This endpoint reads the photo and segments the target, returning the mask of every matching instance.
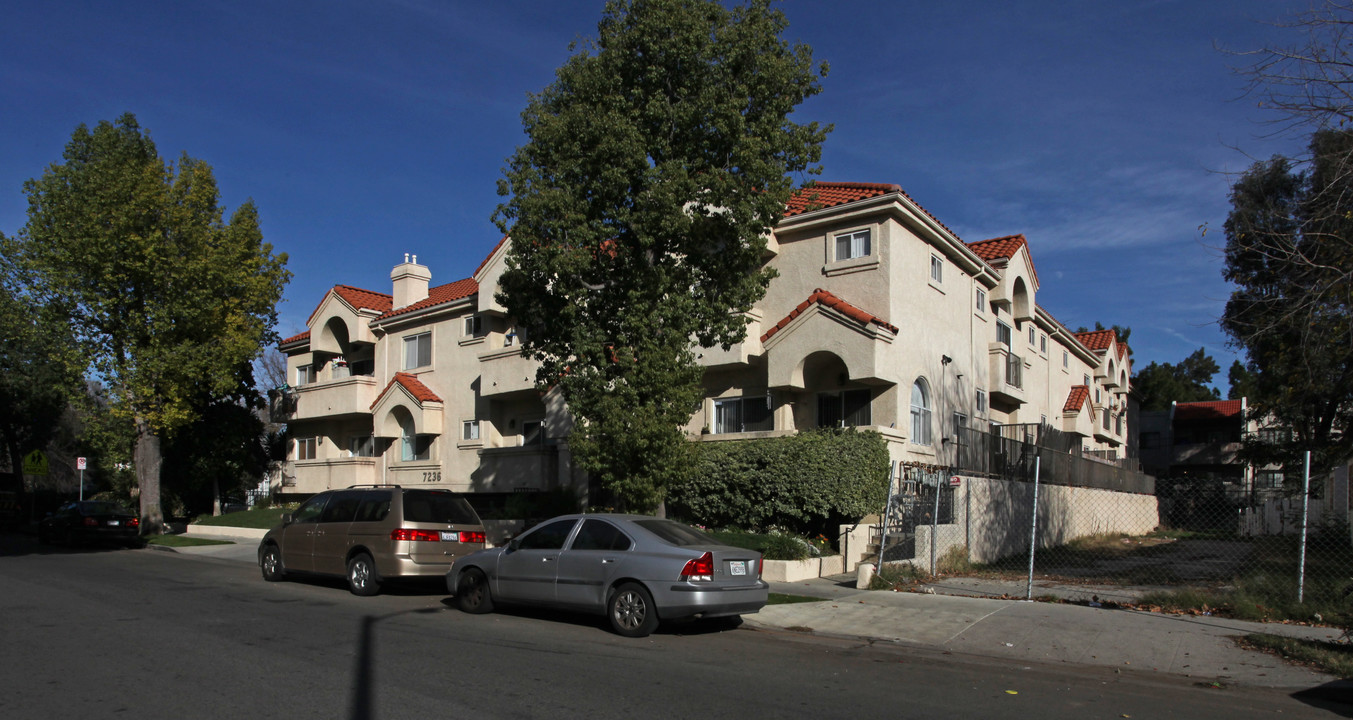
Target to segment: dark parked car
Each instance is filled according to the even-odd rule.
[[[139,529],[139,518],[136,513],[116,503],[104,501],[80,501],[66,504],[40,521],[38,528],[38,541],[45,543],[80,544],[84,543],[111,542],[130,546],[140,544]]]
[[[484,550],[457,559],[446,579],[460,609],[470,613],[490,612],[496,603],[549,606],[607,615],[612,630],[625,637],[643,637],[655,630],[661,620],[731,617],[759,611],[768,601],[768,585],[761,580],[762,560],[759,552],[723,545],[698,529],[670,520],[638,515],[590,514],[562,516],[542,523],[503,547]]]

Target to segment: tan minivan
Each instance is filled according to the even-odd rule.
[[[443,490],[411,489],[395,486],[358,486],[323,492],[310,498],[263,537],[257,553],[264,579],[275,582],[291,572],[346,576],[351,592],[364,596],[377,594],[384,579],[445,575],[456,558],[485,547],[485,530],[478,515],[462,495]]]

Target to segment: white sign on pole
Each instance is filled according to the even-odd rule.
[[[81,470],[85,470],[87,467],[86,457],[77,457],[76,462],[77,469]]]

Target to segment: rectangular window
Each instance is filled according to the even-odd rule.
[[[368,435],[366,436],[353,436],[349,438],[349,455],[352,457],[375,457],[375,440],[373,436]]]
[[[404,338],[404,360],[403,369],[407,370],[429,366],[431,362],[431,334],[426,332]]]
[[[1110,426],[1110,412],[1108,408],[1104,408],[1102,411],[1102,428],[1107,431]]]
[[[1040,425],[1045,427],[1048,423],[1047,422],[1047,417],[1045,414],[1041,415],[1040,416]]]
[[[997,338],[998,342],[1004,345],[1008,348],[1011,347],[1012,341],[1012,331],[1010,326],[1001,321],[997,321]]]
[[[299,387],[307,385],[315,382],[315,373],[313,365],[305,365],[296,368],[296,385]]]
[[[417,461],[430,460],[430,448],[433,437],[429,435],[406,435],[401,438],[401,460],[406,462]]]
[[[296,438],[296,460],[312,460],[317,458],[317,438],[313,437]]]
[[[468,337],[477,337],[481,335],[482,331],[482,324],[481,317],[474,315],[464,317],[463,332],[463,336]]]
[[[869,230],[861,230],[852,232],[835,235],[835,260],[839,261],[868,256],[871,252],[871,234]]]
[[[1098,405],[1102,404],[1102,400],[1101,391],[1099,388],[1096,388],[1094,393],[1095,397],[1095,404]]]
[[[979,312],[984,312],[986,307],[986,293],[984,289],[978,288],[976,291],[976,310]]]
[[[480,440],[480,426],[477,420],[464,421],[462,425],[462,440]]]
[[[937,256],[932,255],[930,261],[930,279],[935,283],[942,283],[943,267],[943,260]]]
[[[1114,417],[1115,423],[1115,434],[1121,435],[1123,431],[1123,421],[1122,414],[1119,414]]]
[[[867,389],[838,392],[818,393],[818,427],[843,427],[866,426],[872,424],[871,401],[871,392]]]
[[[538,420],[522,421],[522,431],[521,442],[523,446],[543,445],[544,436],[542,422]]]
[[[1064,350],[1063,355],[1063,362],[1062,362],[1064,369],[1069,367],[1069,352]]]
[[[956,411],[952,416],[953,429],[955,438],[960,437],[959,430],[968,426],[968,419],[967,415]]]
[[[987,395],[985,390],[979,389],[976,392],[976,411],[979,413],[985,413],[987,410]]]
[[[1046,354],[1047,350],[1047,335],[1040,335],[1040,352]]]
[[[1035,327],[1031,325],[1028,329],[1028,335],[1029,343],[1032,347],[1035,343],[1036,339],[1036,332]]]
[[[1088,388],[1090,385],[1090,377],[1088,374],[1084,374],[1086,375],[1083,375],[1083,384]]]
[[[713,432],[717,434],[744,432],[769,431],[773,429],[773,419],[768,396],[715,400],[715,420]]]

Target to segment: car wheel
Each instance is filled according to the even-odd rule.
[[[633,638],[645,637],[653,632],[658,624],[657,610],[650,594],[643,586],[636,583],[627,583],[618,587],[611,595],[607,605],[607,615],[612,630],[621,636]]]
[[[371,556],[363,553],[355,556],[348,562],[347,577],[350,589],[353,594],[360,596],[373,596],[379,593],[380,587],[380,579]]]
[[[285,577],[285,571],[279,549],[276,545],[270,545],[265,550],[260,563],[263,578],[267,581],[274,582],[281,580]]]
[[[493,602],[487,578],[483,572],[476,568],[470,568],[461,574],[458,580],[456,588],[456,600],[458,608],[466,613],[479,614],[491,612],[493,608]]]

